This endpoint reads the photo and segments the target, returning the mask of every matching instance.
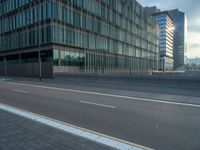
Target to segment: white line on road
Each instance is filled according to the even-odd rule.
[[[30,92],[27,91],[15,89],[13,89],[11,90],[15,92],[26,93],[26,94]]]
[[[82,103],[92,105],[104,107],[115,109],[117,107],[115,106],[108,105],[102,104],[100,104],[91,102],[83,101],[79,101]]]
[[[63,131],[80,137],[85,138],[92,141],[108,146],[115,149],[122,150],[151,150],[150,148],[146,147],[133,143],[120,139],[113,137],[97,132],[93,131],[83,128],[73,125],[57,120],[44,116],[27,111],[14,107],[10,106],[0,103],[0,109],[3,110],[7,111],[26,118],[39,122],[43,124]]]
[[[177,102],[168,101],[164,100],[160,100],[147,98],[142,98],[127,96],[120,95],[108,94],[95,92],[85,91],[78,90],[68,89],[53,87],[38,85],[28,84],[19,83],[15,82],[3,82],[5,83],[15,85],[27,86],[32,87],[47,89],[53,90],[57,90],[71,92],[86,94],[96,95],[101,96],[111,97],[118,98],[129,99],[141,101],[151,102],[167,104],[176,105],[192,107],[195,107],[200,108],[200,105],[196,104],[187,103]]]

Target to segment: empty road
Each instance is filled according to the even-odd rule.
[[[170,91],[168,92],[159,92],[159,88],[153,87],[148,87],[152,90],[143,90],[141,87],[129,89],[124,85],[117,83],[118,87],[116,88],[110,88],[107,86],[101,86],[106,83],[99,85],[96,83],[90,83],[90,85],[83,80],[81,84],[77,81],[67,81],[63,84],[55,83],[29,81],[11,80],[0,80],[0,103],[5,104],[29,111],[81,127],[138,144],[155,149],[169,150],[174,149],[178,150],[187,149],[196,150],[200,149],[200,99],[198,90],[190,90],[184,89],[180,90],[176,89],[160,89],[160,91]]]

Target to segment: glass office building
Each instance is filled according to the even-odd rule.
[[[42,75],[48,77],[60,73],[70,72],[75,73],[102,74],[146,74],[158,69],[158,55],[159,51],[158,44],[158,26],[153,17],[145,14],[141,5],[135,0],[49,0],[0,0],[0,68],[1,74],[31,76],[37,76],[39,71],[38,63],[41,59],[42,65]]]
[[[177,68],[184,66],[185,62],[186,64],[187,47],[187,19],[185,13],[180,11],[177,9],[173,10],[170,10],[169,12],[173,19],[174,24],[175,28],[174,35],[174,65],[175,69],[179,69]]]
[[[159,70],[164,71],[172,71],[174,67],[173,50],[173,42],[174,28],[173,21],[168,11],[164,11],[162,12],[154,13],[153,16],[154,16],[156,20],[159,25],[160,31],[160,57]]]

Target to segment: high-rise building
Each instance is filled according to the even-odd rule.
[[[182,66],[186,63],[187,43],[187,19],[185,13],[180,11],[177,9],[173,10],[168,11],[173,19],[174,24],[175,28],[174,35],[174,65],[175,69],[176,69]]]
[[[9,75],[30,76],[35,76],[52,77],[54,74],[64,72],[98,74],[145,74],[149,73],[153,70],[157,70],[158,64],[158,26],[155,20],[152,16],[146,15],[142,7],[136,0],[118,1],[108,1],[104,0],[100,1],[92,0],[70,0],[66,1],[58,0],[0,0],[0,70],[1,74]]]
[[[160,31],[159,45],[160,47],[160,55],[159,70],[162,71],[172,71],[174,68],[174,59],[173,52],[174,52],[173,48],[173,44],[174,38],[173,40],[174,32],[174,27],[173,20],[168,11],[162,11],[162,12],[155,6],[151,7],[145,7],[145,12],[150,15],[154,16],[154,17],[159,25]]]
[[[173,69],[174,62],[173,55],[173,40],[174,28],[173,21],[171,17],[168,12],[169,11],[165,11],[161,12],[155,13],[152,15],[154,16],[156,20],[159,25],[160,31],[160,57],[159,70],[164,71],[172,71]]]

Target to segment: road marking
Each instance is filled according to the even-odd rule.
[[[110,147],[115,149],[122,150],[151,150],[150,148],[146,147],[133,143],[120,139],[116,138],[97,132],[86,129],[73,125],[57,120],[44,116],[27,111],[20,109],[15,107],[9,106],[5,104],[0,103],[0,109],[4,110],[5,111],[10,112],[23,117],[39,122],[43,124],[63,131],[80,137],[85,138],[91,141],[99,143]]]
[[[15,89],[12,89],[12,91],[23,93],[27,93],[26,94],[30,92],[27,91]]]
[[[108,94],[95,92],[85,91],[69,89],[60,88],[54,87],[50,87],[39,85],[30,84],[26,84],[14,82],[3,82],[5,83],[15,85],[27,86],[32,87],[47,89],[53,90],[57,90],[71,92],[86,94],[96,95],[101,96],[111,97],[118,98],[128,99],[142,101],[158,103],[169,104],[173,105],[177,105],[191,107],[195,107],[200,108],[200,105],[196,104],[189,103],[175,102],[164,100],[153,99],[147,98],[143,98],[127,96],[120,95]]]
[[[115,109],[117,107],[115,106],[108,105],[96,103],[84,101],[79,101],[82,103],[92,105],[104,107]]]

